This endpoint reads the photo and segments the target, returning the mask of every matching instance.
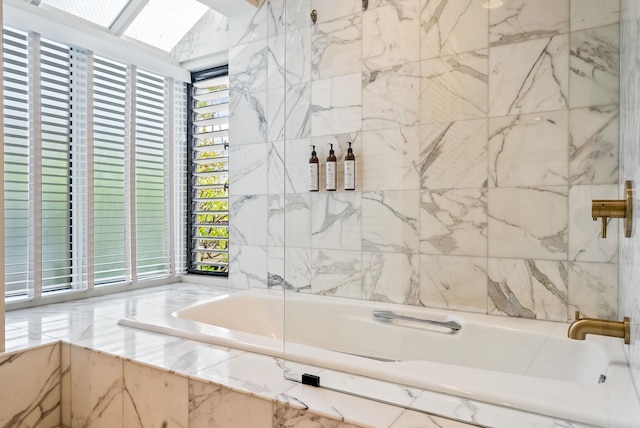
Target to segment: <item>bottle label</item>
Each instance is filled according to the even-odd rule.
[[[326,190],[332,191],[336,190],[336,162],[327,162],[326,165]]]
[[[355,160],[345,160],[345,170],[344,177],[345,181],[344,186],[345,190],[355,190]]]
[[[319,171],[318,164],[316,163],[310,163],[309,166],[309,191],[319,191]]]

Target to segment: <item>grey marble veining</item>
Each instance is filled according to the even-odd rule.
[[[417,253],[419,249],[419,191],[415,190],[405,191],[367,192],[362,194],[362,250],[367,251],[383,251]],[[379,227],[382,223],[386,227]]]
[[[569,29],[569,0],[538,0],[534,1],[522,0],[511,0],[498,7],[489,10],[489,39],[492,46],[511,44],[527,40],[567,33]]]
[[[362,14],[358,13],[326,22],[319,22],[312,28],[311,75],[316,80],[360,72],[361,68],[360,58],[362,50]]]

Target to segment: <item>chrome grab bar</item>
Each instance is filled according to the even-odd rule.
[[[382,310],[373,310],[372,314],[374,318],[380,319],[386,321],[398,320],[414,322],[433,325],[453,330],[455,333],[461,329],[461,325],[457,322],[453,321],[444,322],[426,319],[423,319],[406,316],[396,314],[390,311]]]

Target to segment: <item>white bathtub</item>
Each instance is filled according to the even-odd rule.
[[[568,324],[435,310],[397,305],[294,293],[288,293],[286,300],[286,358],[293,361],[374,378],[598,426],[619,428],[640,426],[640,405],[632,385],[621,339],[589,336],[585,342],[566,338]],[[120,324],[283,358],[283,292],[256,289],[227,295],[194,305],[166,316],[120,320]],[[382,322],[373,319],[372,310],[390,310],[401,315],[443,321],[455,321],[463,327],[458,332],[411,322]]]

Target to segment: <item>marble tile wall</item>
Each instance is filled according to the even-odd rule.
[[[600,239],[600,226],[590,218],[590,199],[615,199],[619,197],[618,148],[619,0],[513,0],[496,9],[483,9],[484,0],[373,0],[363,13],[360,0],[327,0],[307,2],[272,0],[263,3],[249,28],[229,24],[233,42],[229,54],[231,79],[230,164],[230,191],[232,195],[230,281],[235,288],[283,286],[294,290],[500,315],[567,321],[577,308],[590,317],[618,317],[618,223],[610,222],[608,239]],[[332,142],[338,158],[338,192],[307,193],[307,163],[313,143],[323,164]],[[357,158],[357,191],[343,192],[342,162],[349,141]],[[310,25],[310,9],[318,10],[318,22]]]
[[[621,77],[620,82],[621,88],[620,111],[621,126],[620,145],[620,187],[625,180],[633,180],[636,190],[640,181],[639,139],[640,135],[640,76],[637,69],[640,58],[640,41],[639,37],[640,23],[640,6],[635,1],[621,0]],[[631,374],[640,399],[640,238],[637,225],[635,224],[632,239],[621,238],[620,253],[620,316],[629,316],[632,322],[632,332],[631,344],[628,348],[628,357],[630,362]],[[634,212],[638,213],[640,208],[636,195],[634,208]]]

